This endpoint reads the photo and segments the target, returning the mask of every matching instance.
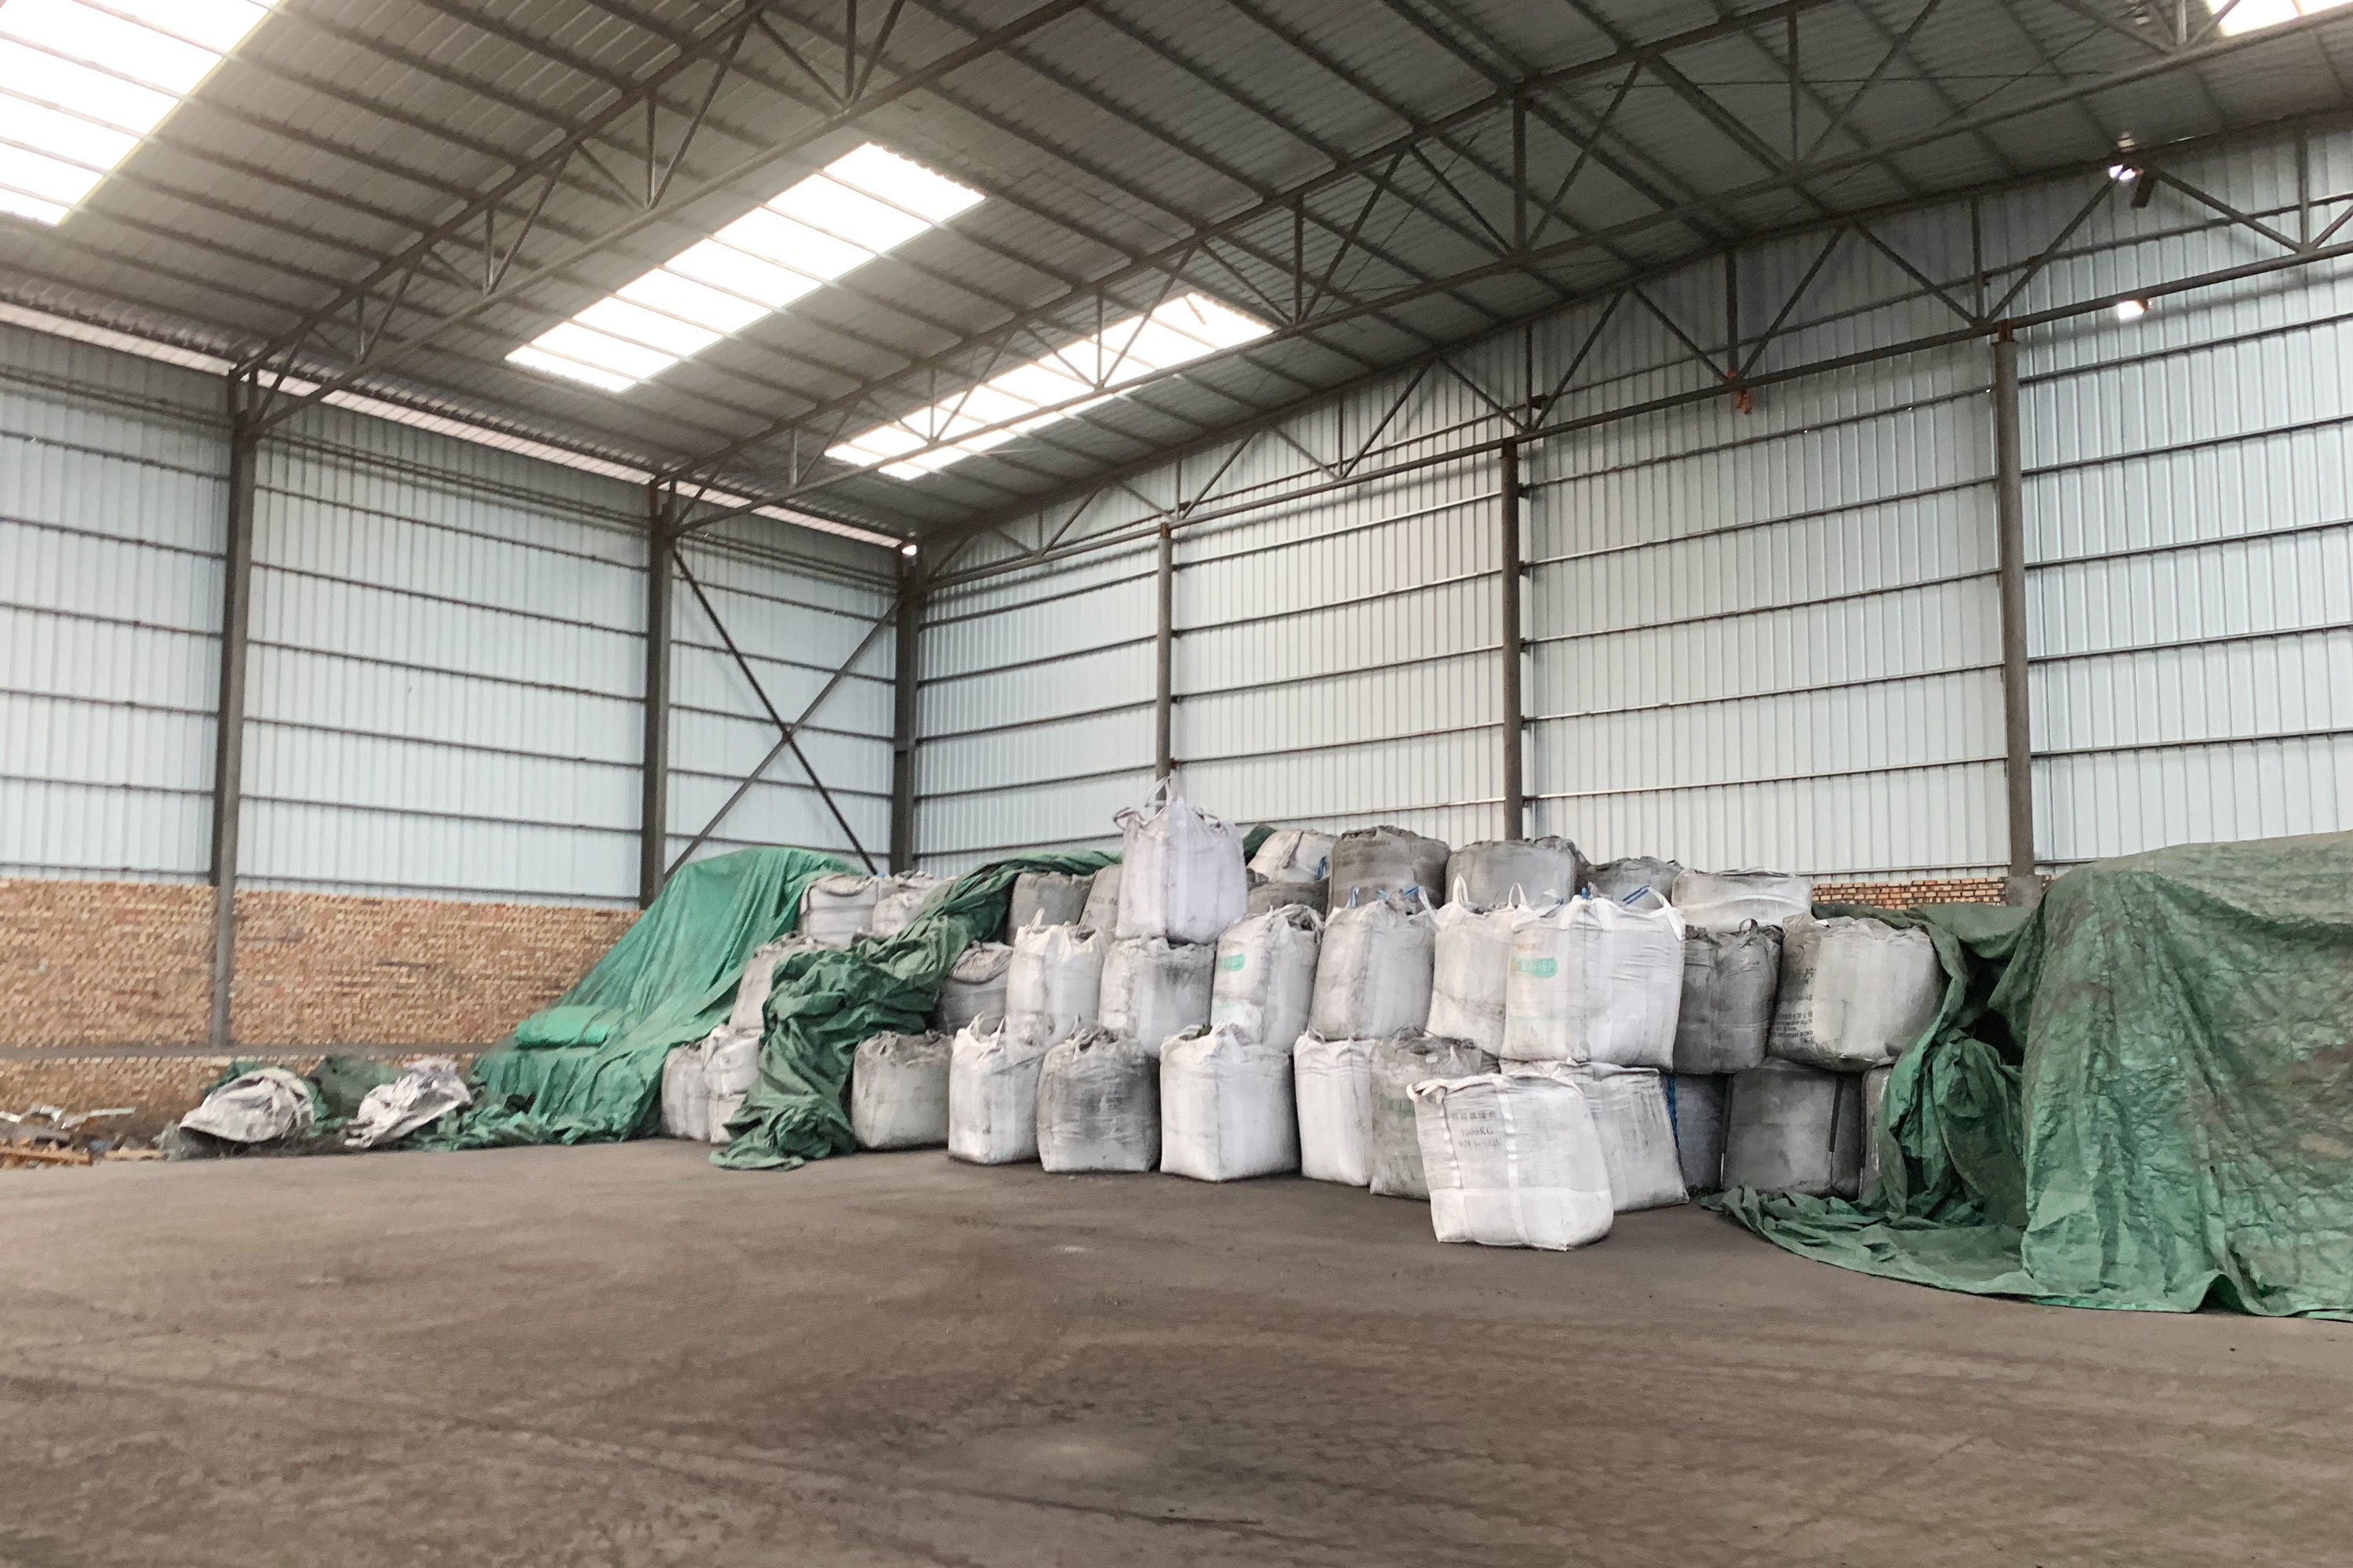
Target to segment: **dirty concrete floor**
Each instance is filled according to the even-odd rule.
[[[1233,1185],[954,1166],[935,1153],[859,1156],[786,1175],[721,1173],[684,1144],[112,1168],[0,1177],[0,1564],[2311,1564],[2353,1561],[2353,1326],[2064,1311],[1887,1284],[1789,1257],[1694,1209],[1628,1215],[1602,1245],[1567,1256],[1435,1245],[1421,1206],[1291,1179]]]

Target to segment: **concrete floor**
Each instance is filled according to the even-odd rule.
[[[104,1168],[0,1176],[0,1564],[791,1564],[2080,1563],[2315,1564],[2353,1560],[2353,1327],[2052,1310],[1884,1283],[1788,1257],[1696,1209],[1630,1215],[1601,1246],[1566,1256],[1435,1245],[1420,1206],[1290,1179],[1234,1185],[954,1167],[937,1154],[858,1157],[782,1176],[717,1172],[687,1145]]]

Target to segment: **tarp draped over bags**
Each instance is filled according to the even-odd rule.
[[[1768,1238],[1802,1255],[1894,1278],[2066,1305],[2190,1311],[2208,1302],[2267,1315],[2353,1316],[2353,1059],[2345,1044],[2353,1008],[2353,833],[2181,847],[2088,864],[2055,880],[2031,922],[2015,911],[1936,907],[1894,917],[1930,930],[1951,980],[1931,1043],[1897,1059],[1880,1106],[1880,1195],[1862,1203],[1727,1192],[1720,1206]]]
[[[691,862],[671,877],[659,896],[585,977],[554,1003],[518,1024],[511,1044],[479,1057],[470,1074],[477,1102],[420,1136],[427,1147],[467,1148],[519,1143],[566,1143],[627,1139],[654,1130],[664,1060],[672,1046],[701,1041],[726,1016],[753,950],[792,932],[807,886],[842,866],[833,856],[790,849],[751,849]]]

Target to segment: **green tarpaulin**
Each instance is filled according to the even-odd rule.
[[[941,888],[905,930],[892,938],[859,939],[849,950],[793,953],[780,965],[767,1007],[758,1081],[728,1127],[733,1139],[712,1160],[729,1169],[790,1169],[810,1160],[854,1150],[845,1102],[853,1054],[858,1043],[876,1033],[922,1031],[950,966],[969,943],[995,938],[1006,922],[1013,881],[1022,871],[1092,872],[1113,858],[1099,853],[1030,855],[992,863]]]
[[[2169,849],[2087,865],[2055,881],[2033,917],[2009,930],[1998,911],[1922,910],[1956,979],[1929,1044],[1900,1060],[1889,1080],[1881,1130],[1882,1186],[1857,1202],[1729,1192],[1716,1205],[1768,1239],[1803,1255],[1897,1279],[2063,1305],[2184,1311],[2210,1303],[2267,1315],[2353,1316],[2353,833]]]
[[[471,1108],[442,1119],[418,1144],[444,1149],[613,1140],[650,1131],[657,1118],[662,1062],[671,1047],[699,1040],[724,1019],[750,953],[794,929],[803,892],[818,877],[849,869],[834,856],[794,849],[759,848],[695,861],[680,869],[644,914],[584,978],[552,1004],[519,1024],[510,1042],[479,1058],[470,1075],[478,1098]]]

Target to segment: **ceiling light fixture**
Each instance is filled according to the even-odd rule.
[[[620,393],[974,207],[982,194],[873,143],[860,147],[507,355],[511,362]]]
[[[107,0],[103,6],[77,0],[5,0],[0,6],[0,210],[51,226],[63,222],[274,9],[262,0]]]
[[[1265,336],[1272,327],[1204,294],[1191,293],[1108,326],[1097,334],[992,377],[955,396],[828,449],[827,457],[903,479],[917,478],[1106,402],[1127,384]]]
[[[2147,313],[2148,305],[2144,300],[2127,299],[2117,302],[2114,308],[2115,317],[2121,322],[2130,322],[2139,319]]]

